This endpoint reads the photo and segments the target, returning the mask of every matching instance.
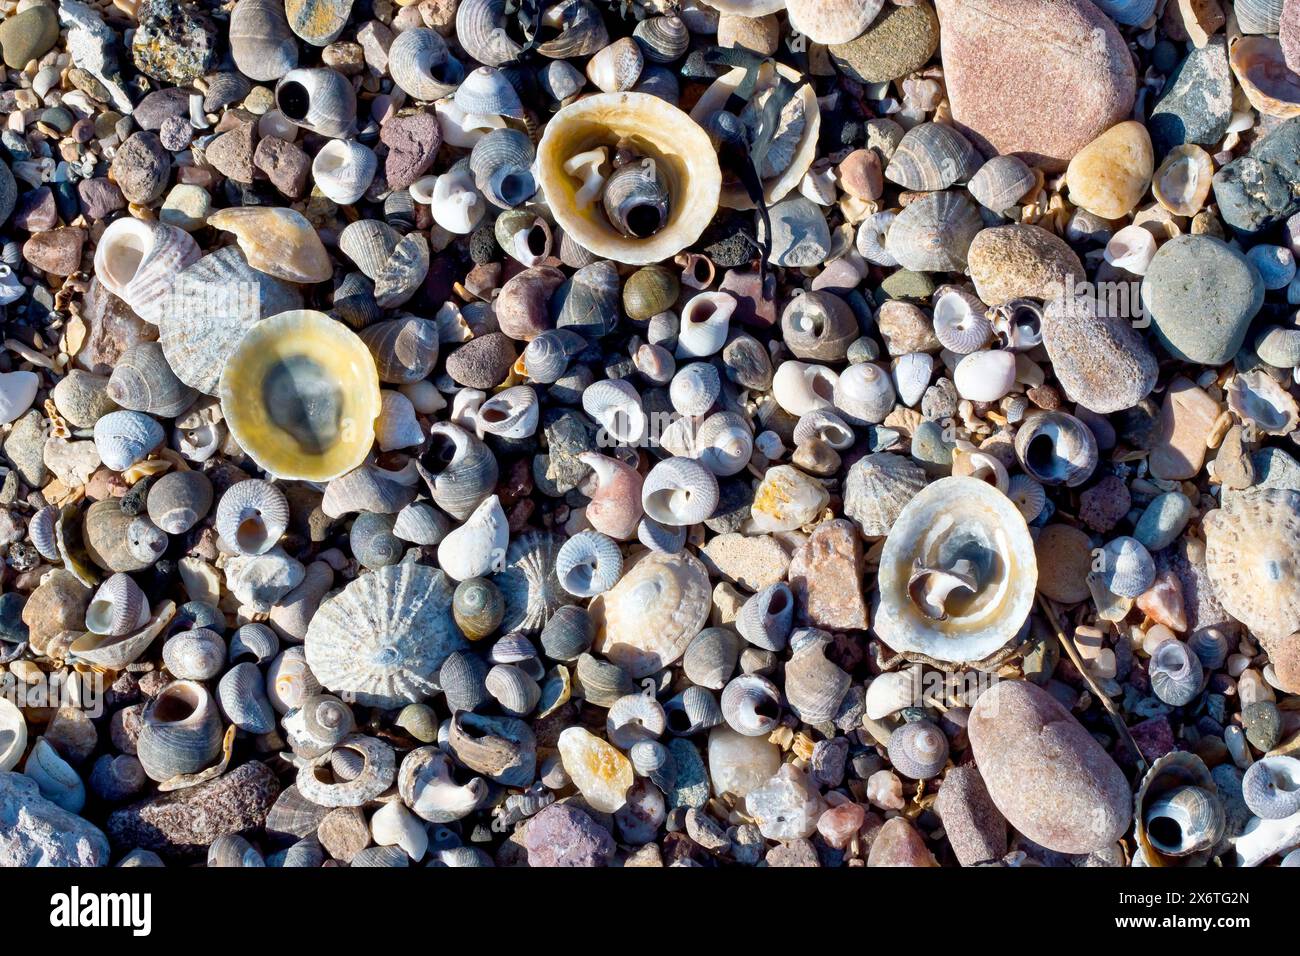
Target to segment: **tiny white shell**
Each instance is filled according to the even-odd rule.
[[[987,350],[972,353],[962,358],[953,373],[953,382],[961,396],[972,401],[991,402],[1001,399],[1011,391],[1016,382],[1016,358],[1012,352],[1000,350]]]
[[[272,483],[257,479],[249,479],[230,486],[217,504],[215,522],[218,533],[225,544],[242,554],[262,554],[274,547],[287,528],[290,514],[288,503],[283,493]]]
[[[494,494],[483,500],[459,528],[454,529],[440,543],[438,549],[438,564],[448,576],[458,581],[481,576],[504,565],[506,549],[509,542],[509,526],[498,496]]]

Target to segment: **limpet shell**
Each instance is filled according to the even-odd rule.
[[[1279,488],[1256,488],[1231,495],[1223,506],[1206,514],[1202,522],[1206,538],[1205,563],[1214,594],[1227,612],[1247,626],[1259,639],[1281,639],[1300,629],[1300,573],[1295,566],[1300,549],[1300,492]]]

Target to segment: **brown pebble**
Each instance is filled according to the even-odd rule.
[[[502,333],[494,332],[471,339],[446,357],[446,373],[460,385],[472,388],[488,389],[499,385],[507,376],[517,357],[514,341]]]
[[[1092,565],[1092,545],[1088,536],[1081,530],[1064,524],[1052,524],[1042,528],[1035,546],[1038,566],[1038,590],[1050,599],[1065,604],[1073,604],[1087,599],[1090,595],[1086,580]]]
[[[430,168],[441,142],[441,133],[436,118],[427,112],[423,111],[391,119],[380,128],[380,139],[389,149],[385,164],[385,176],[390,189],[402,189],[414,182]]]
[[[228,178],[243,183],[252,183],[254,178],[254,161],[256,137],[256,123],[249,118],[236,124],[234,128],[222,133],[210,142],[205,152],[206,161]]]
[[[868,612],[862,592],[863,564],[862,541],[853,522],[843,519],[836,519],[819,524],[802,547],[791,557],[789,568],[789,581],[803,618],[816,627],[832,630],[865,629],[868,625]]]
[[[62,227],[33,235],[23,246],[22,254],[25,260],[37,268],[57,276],[67,276],[77,271],[80,265],[82,249],[87,238],[86,230],[79,227]]]
[[[141,205],[148,205],[162,196],[166,189],[169,179],[171,158],[155,133],[143,131],[133,134],[125,141],[114,157],[111,167],[111,175],[128,201]]]
[[[937,867],[938,863],[915,827],[903,817],[894,817],[884,822],[872,843],[867,862],[867,867]]]
[[[275,187],[287,197],[297,198],[303,195],[310,171],[311,158],[296,144],[271,135],[259,141],[253,156],[253,166],[265,173]]]
[[[91,220],[104,219],[114,212],[126,208],[126,200],[117,184],[106,178],[96,178],[81,181],[78,185],[78,195],[81,202],[83,213]]]
[[[844,190],[854,197],[865,200],[875,200],[880,198],[883,193],[884,183],[880,159],[874,151],[869,149],[856,149],[841,161],[838,167],[840,182]]]

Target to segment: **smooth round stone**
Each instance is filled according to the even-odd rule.
[[[981,300],[991,307],[1017,298],[1024,297],[1046,300],[1058,297],[1086,275],[1079,257],[1064,240],[1040,227],[1026,224],[1013,224],[983,230],[976,235],[968,252],[968,270]]]
[[[1264,286],[1257,271],[1242,254],[1219,239],[1206,235],[1177,236],[1158,249],[1142,282],[1141,296],[1158,338],[1175,358],[1196,364],[1218,366],[1230,360],[1241,347],[1250,323],[1263,304]]]
[[[1086,580],[1092,564],[1092,545],[1087,533],[1068,525],[1054,524],[1043,528],[1037,539],[1035,547],[1039,568],[1038,590],[1047,597],[1062,604],[1073,604],[1087,599],[1090,595]]]
[[[1090,297],[1050,300],[1041,323],[1043,343],[1051,359],[1054,373],[1070,399],[1099,414],[1108,414],[1134,406],[1150,393],[1157,383],[1158,369],[1156,358],[1129,318],[1098,314],[1095,300]]]
[[[970,714],[967,730],[975,761],[995,806],[1016,830],[1045,847],[1060,853],[1085,854],[1106,849],[1122,836],[1130,823],[1133,797],[1127,779],[1111,757],[1061,704],[1043,689],[1024,681],[1001,681],[980,696]]]
[[[165,223],[192,232],[204,227],[212,205],[211,197],[207,190],[199,186],[190,184],[178,184],[169,191],[159,211],[159,220]]]
[[[1130,214],[1146,193],[1154,168],[1154,158],[1151,140],[1144,125],[1136,121],[1128,121],[1116,125],[1091,142],[1070,161],[1066,175],[1070,202],[1106,219],[1118,219]]]
[[[872,868],[881,867],[938,867],[937,862],[916,828],[904,817],[893,817],[885,822],[876,835],[868,854],[867,866]]]
[[[925,65],[939,44],[939,22],[927,3],[900,7],[890,4],[885,7],[865,32],[853,40],[840,44],[831,44],[828,48],[832,61],[839,70],[850,78],[864,84],[884,83],[903,77]]]
[[[1166,82],[1164,91],[1152,111],[1148,125],[1157,152],[1162,155],[1175,146],[1191,143],[1212,146],[1218,143],[1226,133],[1232,114],[1233,83],[1224,37],[1216,36],[1204,47],[1192,50]]]
[[[1017,152],[1028,162],[1053,170],[1063,169],[1072,157],[1108,128],[1128,117],[1136,94],[1136,72],[1131,54],[1113,21],[1087,0],[1060,0],[1050,4],[1035,0],[937,0],[945,78],[954,121],[986,155]]]
[[[57,15],[52,5],[43,4],[30,7],[0,22],[0,46],[3,50],[4,64],[11,69],[20,70],[31,60],[38,59],[51,49],[59,39],[59,25]]]
[[[1183,531],[1192,515],[1193,505],[1188,497],[1179,492],[1169,492],[1158,496],[1149,503],[1136,524],[1133,536],[1149,551],[1153,553],[1171,545]]]
[[[768,211],[771,224],[770,261],[775,265],[798,268],[814,266],[824,262],[831,249],[831,237],[825,216],[817,205],[803,196],[795,196],[772,205]],[[760,219],[759,237],[761,242],[764,233]]]
[[[708,766],[714,793],[718,795],[729,792],[743,798],[773,776],[781,766],[781,753],[779,747],[764,736],[751,737],[742,735],[723,724],[710,730],[708,742]]]

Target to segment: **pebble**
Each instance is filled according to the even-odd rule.
[[[1263,303],[1264,288],[1259,274],[1239,251],[1209,235],[1188,235],[1175,238],[1162,245],[1152,260],[1142,284],[1142,302],[1150,314],[1156,336],[1168,351],[1182,361],[1215,366],[1228,362],[1242,346],[1251,322]]]
[[[1119,219],[1131,213],[1147,191],[1154,168],[1154,157],[1150,135],[1142,123],[1130,120],[1113,126],[1086,146],[1071,159],[1066,175],[1070,199],[1075,205],[1106,219]]]
[[[1224,37],[1214,37],[1205,46],[1192,49],[1166,83],[1165,88],[1152,110],[1149,122],[1149,131],[1158,154],[1163,155],[1175,146],[1191,143],[1213,146],[1223,138],[1232,116],[1233,84]]]
[[[596,867],[608,865],[616,849],[614,840],[609,831],[595,822],[590,815],[566,803],[556,803],[545,808],[529,821],[524,834],[529,867]]]
[[[206,160],[224,176],[239,183],[252,184],[255,173],[254,158],[257,147],[256,137],[257,125],[251,116],[241,119],[235,119],[231,128],[223,132],[210,142],[205,151]]]
[[[863,574],[862,541],[853,522],[841,518],[819,524],[803,545],[790,558],[788,578],[801,611],[801,619],[814,626],[829,630],[864,629],[868,626],[868,616],[861,585]]]
[[[776,774],[746,796],[745,807],[766,839],[785,841],[809,837],[815,832],[817,821],[826,806],[818,791],[811,785],[805,773],[789,763],[782,765]]]
[[[218,30],[211,21],[175,0],[142,0],[136,15],[137,24],[131,46],[132,59],[137,69],[158,81],[181,85],[192,82],[212,70],[218,57]]]
[[[1091,411],[1104,415],[1132,407],[1150,394],[1157,382],[1159,369],[1156,358],[1129,318],[1100,313],[1093,297],[1049,301],[1041,322],[1042,338],[1056,376],[1069,398]]]
[[[923,66],[932,56],[939,44],[939,21],[928,4],[887,5],[864,32],[856,38],[845,43],[829,45],[828,50],[837,68],[852,79],[864,84],[884,83],[904,77]]]
[[[985,229],[975,236],[968,253],[969,272],[981,301],[991,306],[1002,304],[1016,298],[1025,297],[1046,300],[1057,298],[1086,275],[1078,256],[1062,239],[1036,225],[1014,224]]]
[[[156,134],[143,131],[132,134],[119,149],[113,159],[111,167],[111,176],[129,202],[146,205],[155,201],[165,192],[170,174],[170,158]]]
[[[1115,24],[1087,0],[1063,0],[1046,6],[1036,0],[937,0],[945,78],[954,121],[986,154],[1013,153],[1052,169],[1063,169],[1073,156],[1104,131],[1128,116],[1136,93],[1136,74],[1131,56]]]
[[[1224,224],[1246,233],[1256,233],[1285,219],[1300,210],[1300,196],[1292,185],[1300,180],[1300,116],[1280,123],[1255,142],[1248,154],[1232,161],[1217,171],[1213,181],[1213,190]]]
[[[105,219],[114,212],[126,208],[127,202],[117,184],[106,178],[93,178],[81,181],[78,185],[78,193],[84,214],[91,220]]]
[[[285,196],[295,198],[302,196],[306,190],[311,166],[311,158],[295,143],[273,136],[267,136],[258,141],[252,160],[253,166],[265,174],[272,184]]]
[[[1037,589],[1050,599],[1063,604],[1073,604],[1087,599],[1090,594],[1086,582],[1092,563],[1092,542],[1084,532],[1071,526],[1062,524],[1050,524],[1042,529],[1036,541],[1039,573]]]
[[[390,189],[403,189],[415,182],[431,167],[441,141],[441,134],[436,118],[428,112],[419,112],[395,117],[384,123],[380,132],[380,139],[389,149],[384,168],[386,180]]]
[[[1169,492],[1157,496],[1148,504],[1136,524],[1133,536],[1152,553],[1169,546],[1180,536],[1190,520],[1194,510],[1191,500],[1179,492]]]
[[[1161,409],[1157,437],[1148,460],[1151,473],[1154,477],[1169,480],[1182,480],[1194,477],[1203,466],[1207,452],[1206,441],[1220,413],[1220,406],[1207,393],[1185,378],[1175,378],[1169,385]]]
[[[999,859],[1005,855],[1007,847],[1007,822],[995,807],[977,767],[971,763],[951,768],[945,775],[934,808],[942,819],[946,835],[956,857],[963,867]]]
[[[100,376],[78,369],[73,369],[57,383],[50,394],[61,415],[77,428],[93,428],[95,422],[104,415],[117,409],[117,405],[107,394],[108,377]]]
[[[1046,691],[1026,682],[1002,681],[983,693],[972,708],[967,729],[976,763],[993,802],[1011,826],[1039,844],[1056,852],[1079,854],[1104,850],[1126,831],[1132,816],[1132,795],[1127,780],[1109,755],[1063,706]]]
[[[1079,517],[1092,530],[1103,533],[1112,530],[1127,514],[1131,505],[1131,497],[1127,486],[1122,479],[1115,475],[1106,475],[1096,484],[1082,492],[1080,496]]]
[[[502,333],[494,332],[473,338],[449,354],[446,359],[446,373],[457,383],[468,388],[490,389],[496,387],[505,379],[516,360],[517,354],[514,342]]]
[[[770,258],[773,264],[791,268],[811,267],[823,263],[831,251],[831,237],[825,216],[812,201],[802,196],[797,196],[780,201],[768,208],[771,225]],[[759,239],[763,241],[764,233],[760,220]]]
[[[83,818],[63,809],[41,795],[35,781],[30,777],[14,772],[0,773],[0,867],[58,866],[63,867],[100,867],[109,864],[109,843],[103,832]]]
[[[177,184],[170,189],[159,210],[159,218],[161,222],[178,227],[188,232],[193,232],[205,226],[207,218],[212,209],[212,200],[207,190],[199,186],[190,184]]]
[[[781,766],[781,751],[765,737],[744,736],[724,725],[710,730],[707,750],[709,774],[715,794],[731,793],[742,798],[772,777]]]
[[[3,441],[3,449],[5,456],[24,482],[32,487],[42,487],[48,479],[48,470],[45,465],[43,452],[46,438],[41,412],[33,410],[19,418]]]
[[[724,533],[713,537],[702,549],[701,556],[710,572],[739,587],[755,593],[772,584],[784,580],[791,566],[791,558],[778,539],[770,534],[748,535],[737,533]]]
[[[59,38],[59,26],[58,17],[53,7],[44,3],[30,6],[0,22],[0,47],[3,51],[3,58],[6,66],[14,70],[22,70],[30,61],[39,59],[55,45]]]
[[[79,270],[82,250],[87,238],[87,232],[83,228],[68,226],[37,233],[27,240],[23,247],[23,258],[35,267],[56,276],[67,276]]]
[[[867,860],[867,867],[937,867],[938,863],[915,827],[905,817],[894,817],[885,821],[871,845]]]

